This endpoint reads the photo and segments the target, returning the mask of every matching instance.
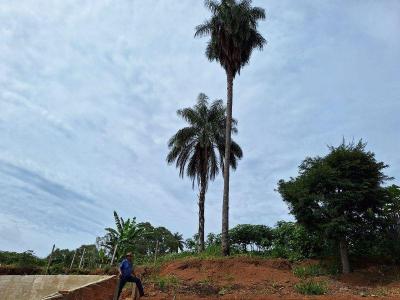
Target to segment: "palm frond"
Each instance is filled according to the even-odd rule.
[[[195,37],[203,37],[211,34],[212,31],[212,27],[210,22],[209,21],[205,21],[204,23],[199,25],[195,27]]]
[[[193,189],[195,184],[200,185],[203,180],[207,189],[209,179],[214,180],[223,166],[223,160],[225,144],[226,108],[221,100],[216,100],[208,105],[208,97],[204,94],[199,94],[197,101],[194,107],[178,110],[178,113],[190,126],[178,130],[176,134],[171,137],[168,143],[169,150],[166,159],[169,164],[175,163],[176,168],[179,169],[179,176],[182,177],[185,175],[191,179]],[[231,164],[236,168],[237,162],[242,156],[242,152],[239,146],[234,142],[232,142]],[[234,118],[232,121],[232,134],[237,133],[237,122]]]
[[[113,212],[116,226],[119,232],[122,232],[122,225],[118,215],[116,211]]]
[[[240,74],[240,69],[248,63],[253,49],[255,48],[262,49],[266,41],[257,30],[258,21],[265,19],[265,12],[263,8],[251,6],[251,0],[243,0],[238,2],[234,0],[223,0],[220,2],[206,0],[205,7],[211,11],[211,18],[196,27],[195,37],[200,37],[209,36],[210,38],[207,44],[205,52],[206,56],[210,61],[217,60],[226,71],[230,73],[235,77],[236,73]]]

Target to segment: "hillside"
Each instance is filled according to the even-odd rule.
[[[147,295],[146,299],[287,299],[363,299],[368,296],[377,299],[395,299],[400,297],[400,278],[398,274],[398,267],[391,267],[368,265],[362,266],[349,275],[328,275],[326,269],[321,267],[317,261],[309,261],[298,264],[293,264],[283,259],[268,259],[245,257],[201,259],[195,258],[185,259],[168,262],[158,267],[139,267],[138,272],[143,279]],[[299,293],[298,285],[303,283],[305,288],[311,289],[309,282],[318,282],[317,287],[322,286],[324,295],[314,296],[309,296]],[[128,300],[129,288],[123,294]]]

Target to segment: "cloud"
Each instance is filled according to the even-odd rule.
[[[183,123],[176,115],[176,110],[193,104],[199,92],[204,92],[212,99],[226,97],[226,76],[217,63],[209,63],[204,55],[206,39],[193,39],[194,27],[209,16],[201,1],[98,1],[40,1],[4,1],[0,3],[0,222],[1,249],[32,249],[41,255],[46,255],[54,242],[59,247],[74,247],[94,241],[113,222],[112,211],[117,210],[123,217],[132,217],[181,232],[188,238],[197,228],[197,190],[192,190],[189,180],[179,178],[177,170],[166,164],[167,140]],[[256,52],[234,84],[234,115],[239,121],[239,135],[235,137],[244,150],[244,157],[231,180],[231,225],[242,223],[261,223],[272,225],[282,219],[291,219],[286,206],[274,190],[279,179],[295,175],[303,157],[327,153],[326,144],[338,144],[342,138],[364,138],[380,160],[390,164],[389,176],[400,177],[399,140],[399,61],[400,46],[396,35],[399,23],[398,2],[365,1],[346,4],[284,1],[253,1],[267,9],[267,20],[259,26],[269,42],[263,52]],[[222,182],[219,177],[209,188],[206,203],[206,231],[220,231]]]

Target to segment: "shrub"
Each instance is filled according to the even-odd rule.
[[[312,276],[319,276],[324,275],[327,273],[326,271],[321,265],[317,264],[309,264],[311,265],[299,266],[295,267],[293,271],[293,274],[298,277],[303,278],[309,277]]]
[[[173,276],[157,276],[151,280],[161,291],[165,291],[169,289],[171,287],[175,288],[176,287],[179,285],[179,280],[177,277]]]
[[[302,281],[299,283],[295,285],[295,290],[301,294],[308,295],[322,295],[326,293],[327,292],[327,288],[326,283],[309,280],[305,281]]]

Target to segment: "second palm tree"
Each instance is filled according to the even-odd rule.
[[[220,169],[224,170],[225,140],[226,109],[221,100],[216,100],[210,106],[208,103],[208,97],[204,94],[199,94],[196,105],[192,108],[186,108],[177,111],[177,114],[185,120],[190,125],[181,129],[174,135],[170,139],[168,145],[170,151],[167,157],[168,164],[176,163],[176,167],[179,168],[181,178],[185,175],[192,179],[192,183],[193,189],[196,182],[200,190],[198,204],[199,206],[198,251],[204,251],[204,214],[205,196],[207,189],[209,180],[214,180]],[[242,157],[242,151],[239,145],[232,140],[230,146],[231,150],[229,163],[233,170],[237,168],[237,160]],[[232,119],[232,132],[237,134],[236,120]]]

